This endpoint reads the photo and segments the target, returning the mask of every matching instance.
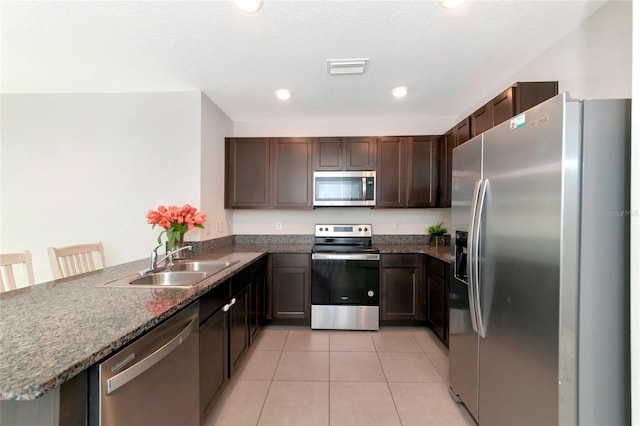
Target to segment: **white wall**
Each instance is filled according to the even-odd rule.
[[[631,187],[631,240],[630,267],[631,287],[630,291],[631,337],[631,365],[632,425],[640,425],[640,109],[637,104],[632,104],[632,143],[631,162],[632,166]],[[635,27],[633,34],[633,67],[634,71],[633,76],[634,81],[633,92],[633,98],[640,99],[640,70],[640,31],[640,8],[636,7],[633,11],[633,20]]]
[[[631,97],[631,2],[611,2],[600,9],[580,26],[515,74],[494,82],[495,87],[489,92],[493,96],[516,81],[559,80],[560,91],[569,90],[574,97]],[[400,234],[423,233],[425,226],[441,221],[450,224],[450,213],[448,209],[392,210],[357,209],[318,209],[311,211],[292,211],[238,210],[234,212],[234,223],[233,234],[310,233],[315,223],[364,221],[373,224],[376,233]],[[427,117],[420,119],[412,117],[405,120],[366,119],[358,120],[271,121],[267,122],[234,122],[234,137],[266,136],[328,136],[440,134],[482,105],[461,106],[460,117]],[[283,231],[275,231],[275,221],[282,221]]]
[[[202,129],[201,196],[201,208],[209,215],[204,230],[199,231],[199,236],[201,240],[216,238],[231,234],[233,215],[232,210],[224,210],[224,182],[225,178],[224,163],[225,154],[224,143],[224,138],[232,135],[233,123],[231,119],[206,96],[202,95],[202,106],[201,111]]]
[[[450,222],[450,209],[388,209],[346,208],[320,208],[313,210],[234,210],[233,234],[313,234],[315,223],[363,223],[372,224],[374,234],[425,234],[428,226],[441,222],[448,226]],[[276,230],[276,221],[282,222],[282,230]]]
[[[454,117],[406,117],[402,119],[383,117],[368,117],[357,119],[353,118],[345,119],[328,118],[324,119],[320,118],[313,120],[271,120],[247,122],[234,122],[234,137],[258,137],[262,136],[279,137],[312,136],[389,136],[442,134],[448,129],[453,121]]]
[[[529,64],[525,65],[517,75],[521,81],[535,78],[559,79],[559,91],[569,91],[571,96],[577,98],[631,98],[632,52],[632,1],[614,1],[608,3],[595,13],[575,30]]]
[[[2,95],[0,218],[0,252],[10,252],[28,249],[32,251],[36,283],[51,279],[46,247],[70,245],[100,240],[104,242],[107,264],[112,265],[148,256],[159,232],[146,223],[146,211],[160,204],[175,204],[190,203],[199,208],[201,193],[200,92],[139,94],[64,94]]]
[[[524,65],[515,73],[495,81],[485,99],[476,105],[467,105],[460,113],[455,122],[469,115],[502,90],[517,81],[559,81],[559,92],[568,91],[573,98],[630,98],[632,84],[632,1],[610,1],[575,29],[529,63]]]

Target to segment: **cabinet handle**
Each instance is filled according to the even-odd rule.
[[[224,305],[222,309],[224,312],[228,312],[231,307],[236,303],[236,298],[232,298],[229,304]]]

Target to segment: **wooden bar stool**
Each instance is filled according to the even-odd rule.
[[[77,245],[62,247],[49,247],[48,251],[51,268],[55,279],[63,278],[104,268],[105,266],[105,259],[102,241],[97,243]]]
[[[29,250],[23,252],[15,253],[0,254],[0,292],[17,289],[17,284],[13,267],[23,266],[23,275],[25,278],[26,286],[30,286],[34,284],[34,277],[31,253]]]

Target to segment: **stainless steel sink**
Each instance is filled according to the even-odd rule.
[[[160,272],[156,272],[144,274],[140,277],[129,282],[130,285],[141,285],[164,286],[173,286],[194,285],[202,280],[211,274],[205,272],[179,271],[164,271]]]
[[[234,260],[230,261],[184,261],[176,262],[173,267],[170,267],[171,271],[188,271],[205,272],[210,274],[214,274],[218,273],[227,268],[239,262],[238,260]]]
[[[228,261],[222,260],[186,260],[175,262],[172,267],[128,275],[101,285],[108,287],[133,288],[149,287],[156,288],[170,287],[175,288],[189,288],[201,282],[208,277],[212,276],[241,261],[233,260]]]

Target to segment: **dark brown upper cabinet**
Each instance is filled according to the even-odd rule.
[[[491,100],[491,106],[493,110],[493,125],[495,126],[539,104],[553,97],[558,94],[558,81],[533,81],[531,82],[519,82],[514,84],[503,92]]]
[[[314,158],[313,162],[315,171],[370,170],[374,170],[376,163],[376,137],[323,137],[317,139],[314,144]]]
[[[272,171],[271,194],[271,207],[280,208],[312,208],[312,165],[313,143],[312,138],[276,138],[271,140],[271,163]]]
[[[376,207],[406,207],[405,183],[406,145],[406,137],[378,137],[378,162],[376,170],[376,190],[377,192]]]
[[[407,174],[406,178],[407,186],[407,207],[437,207],[437,189],[439,173],[438,164],[438,141],[437,137],[429,136],[415,136],[407,140],[408,153],[407,162]]]
[[[555,81],[547,82],[517,82],[505,90],[489,102],[475,112],[472,116],[472,120],[473,136],[476,136],[489,129],[497,125],[558,94],[558,83]]]
[[[407,136],[405,137],[378,137],[378,159],[376,179],[377,193],[376,207],[381,208],[424,207],[435,207],[437,203],[438,163],[438,149],[437,136]]]
[[[472,136],[472,131],[471,117],[467,117],[467,118],[463,120],[454,127],[455,141],[455,147],[469,140]]]
[[[469,140],[471,136],[471,118],[467,117],[451,129],[441,137],[439,139],[439,177],[436,196],[438,207],[450,207],[451,203],[452,160],[453,149],[463,143]]]
[[[312,172],[313,138],[227,138],[226,143],[226,165],[225,208],[312,208]]]
[[[226,162],[225,167],[226,180],[225,187],[225,208],[268,208],[270,204],[270,143],[268,138],[227,138],[225,149]]]
[[[493,127],[493,109],[491,103],[489,103],[484,105],[474,112],[471,117],[471,126],[473,138],[478,135]]]

